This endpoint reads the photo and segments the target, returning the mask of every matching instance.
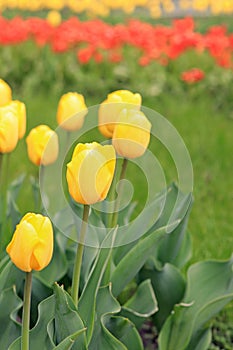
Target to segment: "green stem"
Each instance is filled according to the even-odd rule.
[[[123,184],[121,180],[122,180],[125,178],[126,170],[128,162],[128,161],[125,157],[122,164],[122,167],[119,181],[118,194],[117,198],[115,202],[114,213],[113,212],[112,223],[112,227],[115,227],[117,223],[118,217],[119,208],[120,204],[121,196],[122,196]]]
[[[21,350],[29,350],[29,334],[30,316],[30,312],[31,296],[32,276],[32,272],[26,272],[26,277],[24,289],[24,300],[23,311],[22,330],[22,335]]]
[[[4,154],[2,153],[0,153],[0,189],[2,189],[2,185],[3,171],[3,162]]]
[[[88,217],[90,208],[89,205],[84,205],[83,214],[82,224],[81,227],[79,243],[78,243],[75,261],[73,273],[72,284],[71,291],[71,295],[76,306],[77,308],[78,304],[78,294],[79,290],[80,276],[82,260],[83,255],[85,238],[86,234]]]

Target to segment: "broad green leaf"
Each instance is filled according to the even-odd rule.
[[[6,260],[0,275],[0,292],[5,289],[14,286],[12,285],[16,285],[16,289],[19,290],[22,286],[24,280],[25,274],[14,265],[11,260],[7,259]],[[7,260],[7,264],[6,262]]]
[[[48,332],[48,326],[50,322],[54,319],[55,299],[53,295],[48,298],[42,301],[39,305],[39,313],[38,320],[34,328],[31,329],[29,333],[30,349],[37,350],[45,349],[48,350],[52,350],[55,345],[52,340]],[[15,340],[17,341],[12,343],[8,350],[21,350],[21,336]]]
[[[122,307],[121,315],[128,318],[139,328],[142,324],[146,318],[152,315],[158,311],[157,301],[154,292],[153,288],[149,279],[147,279],[140,284],[137,289],[133,296],[131,296],[128,300]]]
[[[111,316],[107,315],[102,317],[102,322],[103,328],[104,326],[106,330],[108,329],[115,337],[117,339],[126,346],[126,349],[139,350],[143,350],[143,346],[141,338],[135,326],[129,319],[119,316]]]
[[[69,336],[63,340],[60,344],[56,346],[53,350],[70,350],[72,348],[73,350],[73,346],[75,342],[80,335],[86,331],[86,328],[84,328],[80,330]]]
[[[86,349],[86,339],[85,334],[83,334],[85,328],[81,319],[69,294],[61,287],[60,288],[56,283],[54,287],[55,303],[55,328],[56,342],[59,344],[65,339],[78,331],[82,331],[79,337],[77,337],[73,345],[72,350],[79,350]]]
[[[212,334],[211,330],[210,328],[206,328],[208,329],[201,330],[189,344],[187,350],[206,350],[208,349],[211,342]]]
[[[198,263],[191,266],[188,271],[187,290],[182,304],[175,307],[174,312],[166,321],[159,336],[159,345],[161,350],[172,350],[175,348],[182,350],[190,349],[189,346],[190,343],[196,344],[201,331],[207,322],[229,302],[233,299],[233,258],[228,261],[221,262],[215,261],[207,261]]]
[[[78,310],[81,317],[84,322],[85,326],[87,326],[87,339],[89,344],[92,334],[94,325],[95,311],[96,303],[96,299],[99,287],[109,259],[111,255],[112,248],[106,249],[108,248],[100,248],[99,253],[96,258],[95,262],[82,292],[79,302]],[[114,242],[117,230],[117,228],[110,231],[103,242],[103,245],[107,244],[110,248]]]
[[[91,340],[89,344],[89,350],[102,349],[103,349],[103,343],[105,343],[105,338],[104,331],[101,324],[101,319],[103,315],[111,314],[112,315],[120,312],[121,308],[120,304],[119,303],[113,296],[111,292],[111,284],[108,285],[103,287],[99,288],[97,296],[96,305],[96,314],[94,328]],[[117,343],[118,345],[118,340]]]
[[[21,299],[17,296],[15,288],[11,287],[12,288],[5,289],[0,295],[0,335],[1,333],[0,342],[0,349],[7,349],[10,344],[20,335],[21,331],[21,327],[17,320],[17,311],[21,308],[23,303]]]
[[[127,284],[132,280],[142,267],[145,263],[148,258],[152,255],[158,242],[166,236],[167,225],[164,227],[151,233],[147,236],[139,241],[137,243],[123,258],[116,267],[113,273],[111,278],[113,294],[116,296],[120,294]]]
[[[176,267],[172,265],[167,263],[159,270],[152,266],[151,269],[144,267],[140,273],[140,279],[150,279],[158,302],[158,306],[159,310],[153,317],[156,327],[160,329],[173,309],[175,304],[179,303],[183,298],[185,291],[185,282],[183,277],[180,272]]]

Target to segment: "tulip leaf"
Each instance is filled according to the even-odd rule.
[[[190,344],[198,345],[198,340],[201,332],[207,322],[229,302],[233,299],[233,257],[229,260],[224,262],[212,261],[206,261],[194,264],[188,269],[187,287],[185,296],[181,304],[174,308],[174,313],[171,314],[165,323],[160,333],[159,340],[159,348],[162,350],[172,350],[177,347],[180,350],[191,350]]]
[[[17,311],[21,308],[23,303],[21,299],[17,296],[16,291],[14,286],[10,288],[6,289],[0,294],[0,335],[1,333],[0,342],[0,349],[8,349],[8,346],[20,335],[21,331],[21,327],[17,320]]]
[[[71,348],[74,349],[73,346],[76,340],[80,335],[86,331],[86,328],[84,328],[80,330],[71,335],[66,338],[58,345],[54,348],[52,349],[55,350],[70,350]]]
[[[86,349],[86,338],[84,333],[85,329],[83,323],[73,302],[69,294],[61,287],[60,288],[56,283],[54,287],[55,303],[55,327],[56,341],[58,344],[65,340],[67,337],[72,340],[73,338],[73,345],[72,349],[77,350]],[[79,331],[79,337],[72,338],[72,335]]]
[[[111,284],[99,288],[97,296],[96,305],[96,314],[94,328],[91,340],[88,347],[89,350],[102,349],[108,349],[104,333],[105,333],[101,321],[102,316],[109,314],[115,314],[120,312],[121,308],[119,303],[113,296],[111,292]],[[111,348],[115,345],[115,340],[113,337]],[[116,340],[117,347],[120,341]],[[110,337],[111,339],[111,334]]]
[[[122,343],[124,344],[126,349],[141,350],[143,350],[143,346],[141,338],[135,326],[129,319],[119,316],[112,316],[106,315],[102,317],[102,327],[104,328],[106,337],[110,331],[112,335]]]
[[[21,174],[20,176],[13,181],[11,183],[8,188],[8,192],[9,192],[13,200],[16,201],[17,198],[19,194],[19,192],[26,176],[25,174]]]
[[[53,283],[58,281],[66,274],[68,267],[66,256],[64,252],[62,247],[60,245],[58,237],[59,233],[57,232],[56,231],[54,242],[54,250],[52,259],[48,266],[41,271],[37,272],[34,273],[34,276],[39,279],[42,283],[49,287],[52,287]]]
[[[22,284],[24,277],[24,273],[16,267],[8,257],[7,258],[4,265],[0,275],[0,292],[5,289],[14,286],[12,285],[16,285],[16,289],[19,290],[22,285]],[[6,262],[7,260],[7,264]]]
[[[54,319],[55,307],[55,299],[53,295],[42,301],[39,305],[39,314],[37,322],[35,326],[29,331],[30,348],[34,350],[42,350],[40,349],[52,350],[55,345],[49,334],[48,329],[48,324]],[[8,350],[21,350],[21,337],[18,337],[10,346]]]
[[[155,231],[146,237],[137,242],[137,243],[123,258],[116,267],[111,277],[112,286],[113,293],[115,296],[119,295],[128,283],[132,280],[142,267],[145,263],[149,256],[153,254],[155,248],[159,241],[166,236],[166,231],[167,227],[164,227]]]
[[[81,297],[79,303],[79,312],[85,325],[88,327],[87,332],[87,339],[89,344],[93,331],[95,314],[96,300],[97,295],[100,284],[111,254],[112,248],[106,249],[108,248],[100,248],[94,264],[90,273],[87,281],[82,292]],[[107,246],[112,246],[114,242],[117,230],[118,229],[112,229],[108,234],[103,242],[103,245],[107,244]]]
[[[206,328],[208,329],[201,330],[189,344],[188,348],[185,350],[205,350],[209,349],[209,346],[211,342],[212,334],[212,333],[210,328]]]
[[[185,281],[180,271],[176,267],[171,264],[167,263],[161,269],[157,269],[153,263],[150,268],[146,266],[141,270],[139,275],[140,279],[145,279],[150,278],[158,303],[159,310],[153,317],[153,319],[157,328],[160,329],[173,309],[175,304],[179,303],[183,298],[186,286]]]
[[[153,314],[158,311],[157,301],[154,292],[153,288],[149,279],[147,279],[141,283],[138,287],[136,291],[127,301],[122,307],[121,315],[128,318],[139,328],[140,328],[145,319]]]

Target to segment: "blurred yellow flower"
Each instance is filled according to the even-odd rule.
[[[12,100],[12,91],[10,87],[4,80],[0,79],[0,106],[2,106],[8,103]]]
[[[122,109],[129,108],[134,108],[137,110],[139,110],[141,106],[141,101],[142,99],[140,93],[133,93],[127,90],[118,90],[108,94],[107,99],[100,104],[98,116],[98,126],[101,133],[106,137],[111,138],[120,113]]]
[[[31,272],[29,271],[35,270],[39,271],[46,267],[50,262],[52,257],[53,251],[53,230],[52,225],[49,218],[39,214],[31,213],[27,213],[16,227],[13,237],[11,241],[8,245],[6,249],[13,263],[20,269],[26,272]]]
[[[48,18],[46,18],[48,22],[51,26],[55,27],[60,25],[62,21],[62,18],[60,12],[59,12],[55,10],[52,10],[48,12],[47,17]]]
[[[47,165],[51,164],[57,160],[58,154],[58,139],[57,134],[46,125],[39,125],[31,130],[29,134],[26,139],[28,155],[30,160],[36,165]]]
[[[112,143],[117,153],[123,157],[128,158],[134,158],[139,157],[144,154],[148,146],[150,140],[150,136],[151,124],[144,114],[140,111],[133,109],[124,109],[120,114],[116,125],[113,132]]]
[[[70,196],[77,202],[83,204],[92,204],[104,200],[106,197],[110,188],[114,174],[116,159],[114,147],[110,145],[103,146],[95,142],[92,143],[82,144],[81,143],[77,145],[73,153],[71,161],[67,165],[67,171],[66,175]]]
[[[71,92],[64,94],[60,99],[58,104],[57,115],[57,121],[60,126],[64,129],[68,131],[72,131],[77,130],[81,128],[84,122],[84,118],[88,111],[85,102],[83,95],[79,94],[75,92]]]
[[[1,107],[0,110],[0,153],[7,153],[12,152],[15,148],[17,144],[18,140],[18,121],[17,117],[14,112],[14,111],[4,108],[6,107]]]

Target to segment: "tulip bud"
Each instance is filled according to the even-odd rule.
[[[92,204],[104,200],[106,197],[110,188],[114,174],[116,159],[114,147],[110,145],[103,146],[95,142],[91,143],[83,144],[78,144],[75,149],[71,160],[67,165],[67,170],[66,177],[67,179],[69,192],[72,198],[77,202],[84,204]]]
[[[84,118],[88,111],[85,102],[83,95],[74,92],[70,92],[65,94],[60,98],[58,105],[57,114],[57,121],[60,126],[64,129],[68,131],[70,131],[79,130],[82,126],[84,122]]]
[[[2,106],[10,102],[12,98],[12,91],[10,87],[4,80],[0,79],[0,106]]]
[[[133,93],[127,90],[119,90],[109,94],[106,100],[101,103],[99,110],[99,129],[102,134],[106,137],[111,138],[113,134],[113,131],[117,121],[119,114],[122,109],[129,108],[134,108],[137,110],[139,110],[141,106],[141,95],[138,93],[133,94]]]
[[[118,121],[114,129],[112,143],[117,153],[123,157],[128,158],[134,158],[139,157],[144,154],[148,146],[150,140],[150,136],[151,124],[144,114],[140,111],[133,109],[125,109],[119,114]]]
[[[17,117],[18,121],[18,138],[20,139],[24,137],[26,130],[26,108],[24,103],[17,100],[13,100],[15,101],[12,101],[2,107],[0,107],[0,112],[6,113],[7,111],[11,111]]]
[[[62,18],[60,12],[54,10],[50,10],[52,11],[49,11],[47,16],[47,20],[50,25],[54,27],[59,26],[61,24]]]
[[[30,160],[36,165],[47,165],[51,164],[57,160],[58,154],[58,139],[57,134],[46,125],[41,125],[32,129],[26,139],[28,154]]]
[[[11,241],[7,246],[6,250],[10,257],[13,263],[20,269],[26,272],[29,272],[33,270],[41,270],[47,266],[51,260],[53,252],[53,230],[51,222],[49,218],[39,214],[31,213],[27,213],[16,227],[13,237]]]
[[[4,108],[0,108],[0,153],[7,153],[12,152],[15,148],[17,144],[18,140],[18,120],[14,112],[10,110]]]

